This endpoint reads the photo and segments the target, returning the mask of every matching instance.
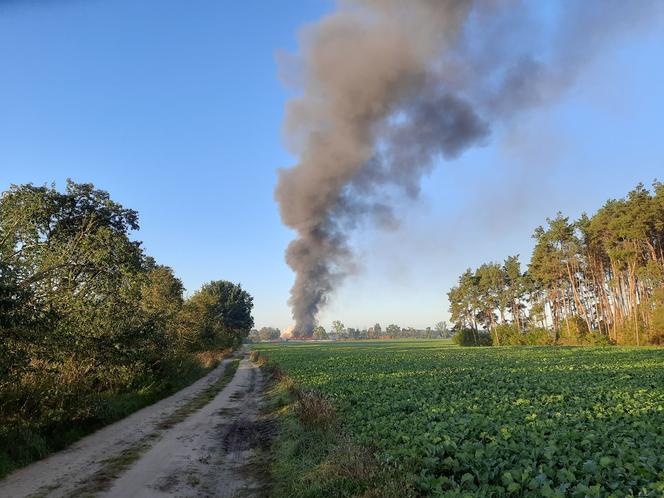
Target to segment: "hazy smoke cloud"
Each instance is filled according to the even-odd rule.
[[[302,94],[288,103],[284,130],[290,148],[299,158],[298,165],[280,171],[276,195],[283,222],[297,231],[297,238],[287,248],[286,261],[297,274],[290,300],[298,334],[310,334],[319,310],[353,265],[352,251],[348,244],[349,231],[367,221],[383,228],[394,228],[399,222],[392,209],[406,198],[416,198],[422,176],[429,172],[438,158],[453,159],[469,147],[487,142],[491,124],[512,120],[520,111],[549,103],[574,81],[575,76],[591,57],[621,35],[641,28],[646,22],[662,13],[658,0],[631,2],[619,0],[572,0],[554,5],[506,0],[349,0],[339,2],[337,10],[304,32],[297,71]]]

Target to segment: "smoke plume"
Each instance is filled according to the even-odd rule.
[[[285,134],[288,146],[300,161],[292,168],[280,170],[276,196],[283,222],[298,233],[287,249],[286,260],[297,276],[289,299],[299,336],[311,334],[317,315],[339,283],[353,268],[353,255],[349,242],[349,233],[361,223],[371,223],[382,228],[394,228],[399,222],[392,209],[405,200],[418,197],[420,181],[440,159],[452,160],[469,147],[487,143],[493,125],[506,124],[520,112],[552,102],[573,83],[577,72],[598,52],[623,35],[642,28],[646,22],[661,13],[659,1],[590,0],[549,3],[508,0],[340,0],[337,10],[303,32],[298,60],[300,94],[286,105]]]

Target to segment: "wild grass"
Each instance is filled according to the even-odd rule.
[[[270,457],[266,463],[269,470],[270,488],[264,495],[276,498],[317,498],[321,496],[343,498],[406,498],[413,495],[413,486],[396,472],[377,461],[372,448],[358,445],[346,431],[333,406],[327,398],[316,391],[300,389],[291,378],[256,352],[252,352],[252,359],[263,366],[272,380],[266,392],[265,414],[276,421],[278,431],[272,442]]]
[[[295,392],[296,396],[295,411],[297,417],[302,424],[306,427],[328,431],[334,428],[338,423],[336,411],[330,402],[318,392],[310,390],[305,390],[297,389]]]

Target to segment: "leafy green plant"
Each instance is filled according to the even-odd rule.
[[[656,348],[531,347],[461,348],[434,341],[383,341],[321,344],[259,345],[254,347],[289,375],[299,388],[317,391],[332,403],[343,426],[358,446],[375,448],[376,459],[395,473],[412,477],[421,496],[662,496],[664,485],[664,350]]]

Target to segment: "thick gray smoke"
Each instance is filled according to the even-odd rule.
[[[340,2],[335,12],[304,31],[299,58],[301,95],[288,103],[284,130],[290,149],[300,160],[293,168],[281,170],[276,195],[283,222],[297,231],[297,237],[287,248],[286,261],[297,274],[290,300],[298,335],[311,334],[319,310],[354,265],[348,235],[360,223],[371,222],[380,227],[395,227],[398,223],[392,207],[418,194],[420,181],[440,158],[452,160],[469,147],[487,142],[492,124],[513,120],[519,111],[549,103],[574,81],[575,76],[591,57],[624,34],[640,29],[662,4],[656,0],[575,0],[555,2],[504,0],[349,0]]]

